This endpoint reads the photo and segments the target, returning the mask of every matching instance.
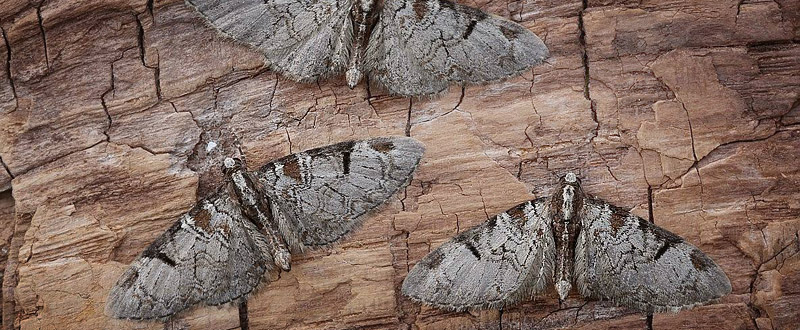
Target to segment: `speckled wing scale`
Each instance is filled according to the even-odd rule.
[[[549,55],[547,48],[539,38],[521,25],[467,6],[456,4],[446,0],[387,0],[381,13],[381,19],[373,31],[367,51],[366,67],[372,80],[377,81],[393,93],[403,95],[427,95],[437,93],[447,88],[450,83],[467,84],[477,84],[514,76],[535,65],[542,63]]]
[[[268,271],[290,270],[291,253],[329,245],[338,241],[360,225],[366,216],[408,183],[425,149],[418,141],[410,138],[396,137],[346,142],[294,154],[267,164],[256,171],[247,171],[241,161],[229,158],[224,161],[226,182],[216,193],[201,201],[151,244],[123,274],[109,294],[106,309],[108,315],[119,318],[140,319],[167,318],[195,304],[218,305],[243,298],[254,290]]]
[[[575,270],[579,293],[586,297],[609,300],[625,306],[646,312],[656,312],[675,311],[707,303],[730,292],[730,283],[723,270],[701,251],[678,236],[626,211],[595,199],[587,199],[582,216],[582,230],[577,240]]]
[[[213,196],[200,202],[149,246],[120,278],[109,294],[107,309],[110,315],[122,318],[147,319],[167,317],[200,302],[212,305],[222,304],[244,296],[252,291],[260,281],[265,272],[274,267],[270,254],[263,250],[265,237],[245,218],[227,190],[223,189]]]
[[[298,81],[312,81],[343,69],[347,63],[352,40],[352,23],[349,16],[353,2],[346,0],[276,0],[272,1],[254,0],[188,0],[187,3],[194,7],[209,24],[228,37],[250,46],[264,54],[272,69]]]
[[[302,250],[308,247],[325,246],[340,239],[363,221],[365,215],[407,184],[422,152],[421,145],[411,139],[374,139],[365,141],[340,143],[329,147],[291,155],[263,166],[255,175],[265,188],[265,193],[275,202],[274,207],[284,215],[285,223],[279,222],[282,233],[294,250]]]
[[[445,309],[458,311],[476,308],[503,308],[544,292],[548,284],[553,284],[561,300],[565,300],[574,283],[582,297],[607,300],[647,313],[679,310],[710,302],[730,293],[731,285],[724,272],[705,254],[678,236],[624,210],[585,195],[576,176],[570,173],[564,176],[555,194],[519,205],[462,234],[447,242],[422,259],[409,273],[402,286],[402,293],[414,300]]]
[[[431,95],[443,91],[451,84],[477,84],[517,75],[530,67],[541,63],[549,56],[547,48],[537,36],[521,25],[470,7],[443,0],[185,0],[214,28],[228,37],[250,46],[264,54],[273,69],[295,80],[308,82],[346,71],[346,81],[351,88],[360,82],[365,74],[392,93],[407,96]]]
[[[421,301],[450,310],[460,311],[473,308],[502,308],[543,291],[552,280],[554,255],[554,243],[546,210],[547,206],[543,198],[525,203],[498,215],[483,224],[461,234],[441,246],[422,259],[407,276],[402,287],[402,293],[417,301]]]

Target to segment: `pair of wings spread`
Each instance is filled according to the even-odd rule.
[[[538,37],[520,25],[469,7],[442,0],[387,0],[378,2],[378,20],[369,37],[362,70],[393,94],[408,95],[427,95],[443,91],[450,83],[473,84],[499,79],[518,74],[548,57],[547,48]],[[351,12],[354,6],[362,6],[362,2],[372,0],[187,0],[211,25],[229,37],[252,47],[264,54],[273,69],[297,81],[307,82],[342,72],[347,66],[353,52],[362,51],[352,49],[354,24]]]
[[[586,198],[578,217],[582,227],[575,244],[574,280],[581,295],[588,298],[611,300],[618,304],[646,312],[676,311],[712,301],[730,292],[730,283],[722,270],[702,252],[676,235],[630,213],[599,200]],[[549,198],[541,198],[521,204],[450,240],[423,258],[409,273],[403,283],[402,292],[412,299],[442,308],[457,311],[479,308],[503,308],[545,292],[554,281],[554,270],[559,259],[552,230],[553,218]]]
[[[252,292],[261,281],[265,273],[275,269],[271,249],[275,245],[253,219],[249,219],[241,211],[241,203],[231,189],[229,181],[215,194],[202,200],[149,246],[120,278],[109,294],[106,313],[117,318],[142,319],[165,318],[198,303],[218,305],[243,297]],[[291,250],[297,252],[310,248],[327,246],[345,236],[362,223],[368,213],[383,203],[407,184],[423,153],[423,145],[410,138],[378,138],[369,140],[342,143],[294,154],[272,162],[248,174],[262,186],[258,196],[244,196],[260,199],[271,205],[272,219],[280,230],[280,234]]]

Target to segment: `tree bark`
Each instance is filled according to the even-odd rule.
[[[800,76],[800,2],[795,0],[555,1],[549,0],[459,1],[519,22],[541,36],[554,55],[547,63],[517,77],[483,86],[455,87],[431,100],[390,97],[378,88],[362,84],[350,91],[341,76],[313,84],[294,83],[268,70],[258,53],[219,36],[180,0],[134,1],[5,0],[0,8],[0,206],[0,261],[3,265],[3,329],[199,328],[302,329],[456,329],[647,328],[648,317],[610,303],[584,300],[575,292],[560,306],[555,292],[508,310],[450,313],[412,303],[398,293],[406,272],[429,251],[455,235],[520,202],[549,193],[562,173],[578,172],[588,193],[626,208],[687,239],[719,263],[732,281],[733,292],[716,303],[675,314],[657,314],[652,320],[653,329],[793,329],[800,321]],[[237,305],[195,308],[168,321],[135,322],[108,319],[103,313],[107,292],[134,257],[193,205],[221,182],[220,160],[242,152],[251,169],[287,154],[340,141],[383,135],[410,135],[428,147],[412,183],[350,237],[331,249],[294,256],[292,270],[264,283],[240,312]]]

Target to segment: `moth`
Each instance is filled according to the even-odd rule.
[[[188,4],[196,9],[208,24],[226,36],[255,49],[264,55],[272,69],[295,81],[310,82],[346,71],[345,76],[348,86],[352,88],[360,82],[365,75],[395,95],[416,96],[436,94],[446,89],[451,83],[466,84],[477,84],[517,75],[531,67],[544,61],[549,55],[547,48],[537,36],[521,25],[470,7],[443,0],[186,0]]]
[[[447,310],[460,311],[471,309],[502,309],[541,294],[554,284],[560,300],[565,300],[574,285],[582,297],[609,301],[646,313],[675,311],[710,302],[731,292],[731,285],[723,270],[701,251],[678,236],[622,209],[584,194],[576,174],[568,173],[560,179],[560,185],[553,195],[520,204],[459,235],[435,249],[414,266],[403,282],[401,292],[413,300]]]
[[[291,270],[291,254],[328,246],[338,241],[359,226],[370,213],[408,183],[424,152],[424,146],[413,138],[391,137],[339,143],[287,156],[269,163],[254,171],[248,171],[241,160],[230,158],[224,159],[225,182],[215,193],[199,202],[139,255],[110,291],[105,313],[116,318],[139,319],[166,318],[196,304],[218,305],[244,298],[252,292],[267,272]]]

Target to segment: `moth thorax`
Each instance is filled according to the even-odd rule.
[[[246,206],[254,206],[257,202],[256,191],[254,191],[252,184],[241,169],[236,169],[229,174],[233,182],[236,193],[240,199],[242,203]]]
[[[571,185],[564,185],[562,192],[562,216],[564,221],[568,221],[571,220],[574,214],[575,198],[575,188]]]

